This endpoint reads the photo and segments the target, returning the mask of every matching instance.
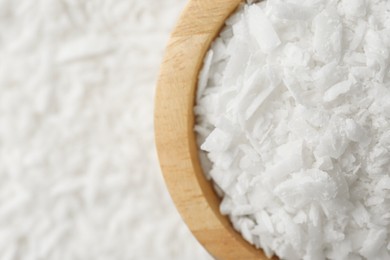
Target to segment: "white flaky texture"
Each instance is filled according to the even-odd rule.
[[[276,254],[282,259],[299,260],[341,259],[346,260],[372,259],[381,260],[390,259],[390,36],[390,0],[320,0],[312,1],[290,0],[270,0],[265,2],[251,1],[243,5],[226,21],[226,25],[212,45],[201,73],[195,110],[197,134],[205,171],[222,197],[220,212],[229,216],[234,226],[249,242],[262,249],[269,256]]]
[[[207,253],[195,242],[175,211],[164,187],[156,158],[153,140],[153,101],[155,80],[163,49],[174,21],[185,1],[179,0],[114,0],[0,0],[0,260],[94,260],[209,259]]]

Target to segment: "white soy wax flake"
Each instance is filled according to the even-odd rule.
[[[345,129],[347,138],[355,142],[357,142],[365,146],[369,144],[370,140],[369,134],[358,124],[353,120],[351,119],[347,119]]]
[[[314,34],[313,39],[313,44],[314,52],[318,58],[318,60],[323,62],[336,61],[340,59],[342,43],[342,25],[337,15],[334,10],[330,9],[331,10],[325,10],[319,14],[314,18],[313,25]]]
[[[390,88],[390,3],[386,0],[341,0],[329,1],[270,0],[266,1],[247,1],[233,14],[205,57],[200,77],[195,108],[198,142],[201,152],[204,168],[222,199],[220,206],[221,213],[229,216],[233,226],[248,241],[265,252],[266,256],[278,255],[280,259],[293,260],[343,259],[347,260],[368,259],[386,260],[390,258]]]
[[[206,151],[224,151],[229,147],[232,137],[231,135],[225,132],[220,129],[216,128],[207,138],[201,148]]]
[[[258,5],[252,5],[246,6],[245,13],[245,17],[247,21],[249,28],[250,34],[254,37],[260,48],[262,52],[267,53],[271,52],[274,49],[281,43],[280,40],[269,19]]]
[[[327,90],[324,94],[323,100],[326,102],[330,102],[334,100],[340,96],[347,93],[350,90],[352,83],[350,80],[346,80],[338,83]]]

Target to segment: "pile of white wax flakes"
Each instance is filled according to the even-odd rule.
[[[204,167],[222,196],[221,212],[229,216],[234,226],[246,240],[265,251],[268,256],[275,254],[284,259],[390,259],[390,74],[389,70],[390,36],[390,1],[384,0],[314,0],[270,0],[265,2],[243,5],[226,23],[225,27],[208,52],[200,75],[196,108],[197,122],[196,128],[203,153],[211,163],[207,164],[203,157]]]
[[[0,0],[0,260],[201,260],[211,259],[202,247],[195,241],[175,210],[161,177],[156,156],[153,134],[153,101],[156,78],[164,47],[177,17],[185,0],[87,0]]]

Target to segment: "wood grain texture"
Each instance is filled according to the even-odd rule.
[[[261,251],[256,249],[244,240],[232,227],[227,217],[221,215],[219,211],[220,200],[214,191],[211,184],[205,178],[199,163],[198,154],[194,131],[194,116],[193,112],[198,74],[202,64],[204,56],[212,41],[218,33],[227,17],[236,9],[241,0],[192,0],[187,5],[179,20],[168,45],[161,69],[158,85],[155,104],[155,132],[156,142],[160,163],[166,183],[177,208],[190,229],[203,246],[216,258],[222,260],[254,259],[258,260],[267,259]]]

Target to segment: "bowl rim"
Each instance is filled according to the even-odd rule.
[[[242,0],[190,0],[186,6],[170,38],[163,60],[157,85],[154,116],[155,140],[161,169],[168,189],[177,209],[193,234],[209,253],[218,259],[268,259],[261,250],[257,249],[242,238],[240,234],[235,231],[227,217],[222,215],[219,210],[220,199],[217,195],[201,169],[194,130],[194,115],[193,110],[199,71],[202,65],[204,57],[211,43],[219,32],[228,16],[238,7]]]

